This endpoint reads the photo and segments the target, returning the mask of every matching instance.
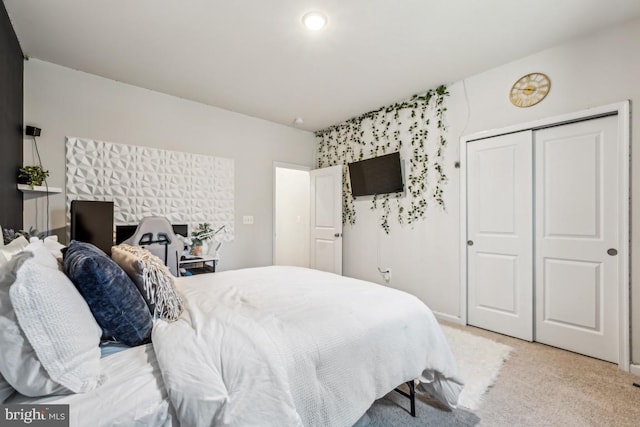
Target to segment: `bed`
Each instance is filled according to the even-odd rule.
[[[127,349],[100,359],[100,384],[86,393],[30,398],[15,393],[6,403],[70,404],[71,426],[118,426],[122,425],[189,426],[211,425],[352,426],[375,401],[403,383],[417,379],[417,389],[428,392],[453,408],[463,384],[458,377],[456,365],[443,334],[430,310],[416,298],[401,291],[367,282],[309,269],[272,266],[177,278],[174,285],[184,301],[184,311],[176,321],[154,320],[151,344]]]

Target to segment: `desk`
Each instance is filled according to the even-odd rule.
[[[201,257],[194,257],[184,258],[179,261],[179,268],[181,272],[180,275],[185,276],[207,273],[214,273],[216,268],[217,258],[209,256],[203,256]],[[182,272],[182,269],[186,270],[186,274]]]

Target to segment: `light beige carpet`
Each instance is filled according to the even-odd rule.
[[[579,426],[640,426],[640,388],[632,386],[639,378],[619,370],[617,365],[538,343],[531,343],[473,327],[451,325],[449,326],[511,346],[514,350],[504,364],[494,385],[484,394],[482,404],[474,412],[480,419],[479,425],[494,427],[560,426],[564,427]]]
[[[495,381],[504,362],[508,357],[512,350],[509,346],[456,329],[441,325],[450,347],[456,359],[460,375],[466,384],[459,397],[458,406],[474,410],[480,406],[483,395]]]

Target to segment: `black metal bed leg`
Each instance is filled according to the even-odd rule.
[[[410,400],[410,413],[412,417],[416,417],[415,402],[415,388],[414,381],[413,380],[406,382],[406,386],[407,385],[409,389],[409,393],[404,392],[404,391],[399,388],[394,389],[394,392],[395,391],[402,395],[406,397]]]
[[[407,384],[409,388],[411,411],[411,416],[414,417],[416,416],[415,405],[415,385],[413,380],[408,382],[407,383]]]

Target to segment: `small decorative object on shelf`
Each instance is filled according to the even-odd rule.
[[[43,170],[43,168],[39,166],[24,166],[19,169],[18,179],[20,183],[29,185],[33,187],[37,186],[41,186],[44,181],[49,175],[49,170]]]
[[[192,231],[191,235],[193,243],[192,254],[197,255],[201,255],[203,252],[203,247],[206,243],[206,241],[212,237],[214,232],[209,223],[201,223]]]
[[[215,255],[221,246],[221,242],[216,245],[211,242],[217,234],[225,230],[225,225],[222,226],[216,230],[213,229],[209,223],[198,224],[198,226],[191,234],[193,244],[191,252],[192,254],[197,256],[206,255]]]
[[[198,245],[194,244],[194,245],[191,250],[190,254],[195,255],[193,256],[198,256],[202,255],[202,243],[201,243]]]

